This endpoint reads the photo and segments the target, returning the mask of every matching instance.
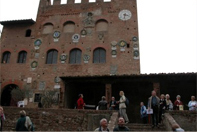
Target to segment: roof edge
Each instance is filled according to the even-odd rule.
[[[22,24],[26,23],[33,24],[36,22],[32,19],[21,19],[17,20],[12,20],[4,21],[0,21],[0,24],[3,25],[16,24]]]

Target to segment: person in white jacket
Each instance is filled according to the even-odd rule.
[[[119,96],[120,94],[120,99],[118,103],[119,103],[119,113],[120,117],[123,117],[125,121],[126,125],[129,121],[128,116],[127,117],[126,111],[126,107],[127,109],[125,102],[126,102],[126,98],[123,91],[120,91]]]
[[[195,96],[191,96],[191,102],[190,100],[188,104],[189,110],[194,111],[196,111],[197,109],[197,101],[195,100]]]

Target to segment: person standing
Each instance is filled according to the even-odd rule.
[[[174,103],[174,109],[177,110],[181,110],[180,107],[184,105],[183,104],[181,100],[180,101],[181,97],[180,95],[177,95],[176,99],[177,99]]]
[[[149,96],[148,103],[148,107],[149,111],[151,108],[153,110],[152,119],[152,128],[156,127],[154,126],[159,127],[158,124],[158,119],[159,105],[160,99],[156,96],[156,92],[154,91],[152,91],[151,96],[150,98]]]
[[[79,99],[77,101],[77,109],[84,109],[85,104],[83,98],[83,94],[79,94]]]
[[[115,97],[112,97],[112,99],[109,104],[109,109],[112,110],[117,110],[118,109],[117,105],[118,107],[117,101],[116,103]]]
[[[30,116],[26,116],[26,112],[23,110],[21,111],[20,112],[20,117],[17,122],[16,127],[16,131],[31,131],[29,130],[33,131],[32,128],[33,130],[33,126],[31,121],[29,117]]]
[[[143,102],[141,102],[140,105],[141,106],[140,113],[142,121],[144,124],[147,124],[147,114],[146,107],[145,107]]]
[[[119,117],[118,122],[118,126],[113,129],[113,131],[130,131],[130,129],[129,128],[125,126],[125,121],[123,117]]]
[[[99,126],[96,130],[95,128],[95,131],[100,132],[109,132],[108,126],[107,119],[104,118],[100,120],[100,128]]]
[[[120,117],[123,117],[125,121],[126,124],[130,122],[129,121],[126,111],[126,107],[127,109],[125,102],[126,102],[126,98],[123,91],[120,91],[119,96],[120,94],[120,99],[118,103],[119,103],[119,113]]]
[[[168,94],[166,94],[166,110],[173,110],[173,104],[171,100],[170,99],[170,95]]]
[[[188,106],[190,111],[196,111],[197,109],[197,101],[195,101],[195,96],[191,96],[191,101],[189,101]]]
[[[166,108],[166,104],[165,95],[163,94],[162,93],[160,97],[160,101],[159,114],[159,122],[160,124],[162,120],[162,116],[164,113]]]
[[[104,96],[103,95],[101,101],[99,101],[98,105],[98,109],[101,110],[107,110],[107,104],[108,104],[106,100],[106,97]]]
[[[3,127],[3,123],[5,119],[5,116],[3,111],[3,107],[0,106],[0,131],[2,131]]]

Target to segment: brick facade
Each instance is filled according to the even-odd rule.
[[[69,0],[67,4],[60,4],[60,0],[54,0],[54,4],[50,6],[50,0],[40,0],[36,22],[25,20],[8,21],[2,22],[3,28],[1,43],[1,62],[3,58],[2,54],[8,50],[11,54],[9,63],[1,63],[1,75],[2,89],[9,84],[15,84],[21,88],[28,86],[33,89],[34,93],[39,92],[39,82],[46,82],[45,89],[54,89],[55,84],[54,80],[56,76],[62,77],[77,76],[100,76],[140,74],[140,65],[139,54],[134,57],[134,51],[139,51],[138,34],[137,13],[136,0],[113,0],[110,2],[105,2],[101,0],[97,0],[96,2],[90,3],[86,0],[82,0],[82,3],[74,3],[74,0]],[[106,63],[93,63],[94,49],[101,48],[106,51]],[[71,50],[76,48],[81,50],[81,64],[70,64],[69,59]],[[58,53],[56,64],[46,64],[47,60],[47,53],[51,50],[56,50]],[[121,20],[119,17],[119,13],[123,10],[128,10],[133,14],[128,20]],[[26,62],[24,63],[17,63],[18,56],[20,51],[27,51]],[[80,38],[75,42],[72,38],[74,34],[78,34]],[[36,48],[35,43],[37,39],[41,40],[41,45]],[[55,31],[60,32],[60,37],[56,38],[53,37]],[[60,59],[61,55],[66,55],[66,60],[62,62]],[[38,66],[36,68],[32,68],[32,62],[37,62]],[[27,78],[32,78],[31,82],[27,84]],[[129,14],[122,13],[123,19]],[[86,63],[84,57],[90,58]],[[27,34],[29,28],[31,32],[29,36]],[[84,29],[86,34],[81,34]],[[122,48],[120,44],[121,40],[123,43]],[[133,40],[136,36],[137,40]],[[64,84],[60,86],[65,87]]]

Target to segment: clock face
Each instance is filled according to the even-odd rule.
[[[124,21],[128,20],[132,17],[132,13],[128,10],[121,10],[119,14],[119,19],[123,20]]]

